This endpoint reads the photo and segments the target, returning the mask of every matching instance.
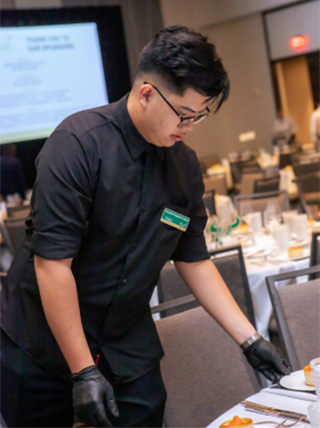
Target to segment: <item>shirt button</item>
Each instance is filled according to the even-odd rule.
[[[127,279],[123,279],[122,282],[124,285],[127,281]]]

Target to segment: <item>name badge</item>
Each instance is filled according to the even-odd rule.
[[[179,213],[174,211],[167,208],[165,208],[161,217],[160,221],[169,225],[182,231],[186,231],[187,228],[190,221],[190,218],[187,217]]]

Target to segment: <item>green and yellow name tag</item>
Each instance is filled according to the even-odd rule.
[[[167,208],[165,208],[161,217],[160,221],[169,225],[182,231],[186,231],[187,228],[190,221],[190,218],[187,217],[179,213],[174,211]]]

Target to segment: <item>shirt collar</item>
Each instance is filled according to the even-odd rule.
[[[127,102],[129,94],[128,94],[119,100],[119,111],[118,120],[123,134],[127,145],[133,159],[136,159],[150,147],[154,149],[160,159],[164,160],[165,155],[164,151],[166,148],[158,147],[150,143],[146,140],[144,138],[137,129],[132,120],[128,112],[127,106]]]

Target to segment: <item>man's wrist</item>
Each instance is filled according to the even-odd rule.
[[[252,344],[261,338],[261,335],[257,332],[256,332],[252,335],[245,341],[241,344],[240,345],[241,349],[244,350],[248,349]]]
[[[92,365],[90,366],[89,366],[76,373],[72,373],[71,377],[74,382],[85,380],[89,380],[94,376],[97,374],[98,369],[96,365]]]

